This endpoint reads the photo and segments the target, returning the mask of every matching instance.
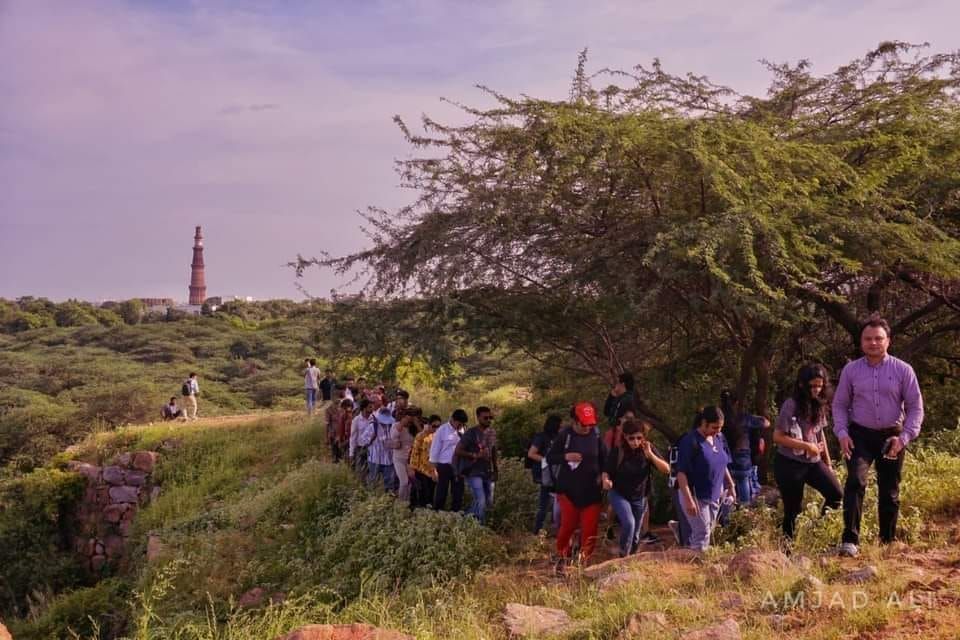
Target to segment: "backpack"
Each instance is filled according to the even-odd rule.
[[[560,439],[559,435],[554,440],[541,463],[541,485],[556,490],[558,486],[561,473],[566,462],[556,464],[550,464],[547,460],[554,447]],[[573,433],[572,429],[568,427],[564,440],[563,449],[564,453],[568,450]],[[598,462],[599,461],[602,444],[602,439],[598,431],[594,428],[594,433],[597,440]]]
[[[181,392],[184,397],[192,395],[192,386],[189,379],[182,384]]]

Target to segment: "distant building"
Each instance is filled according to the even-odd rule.
[[[191,265],[191,277],[189,289],[189,305],[201,306],[206,298],[205,271],[203,256],[203,239],[201,227],[196,225],[193,249],[193,257]]]
[[[142,302],[147,307],[161,307],[164,309],[175,305],[174,300],[170,298],[134,298]]]
[[[217,307],[223,305],[222,297],[218,296],[214,296],[205,299],[204,303],[212,307]]]

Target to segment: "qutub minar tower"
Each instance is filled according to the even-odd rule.
[[[197,226],[195,233],[193,251],[193,257],[191,265],[191,277],[189,289],[189,305],[202,305],[206,298],[206,292],[203,253],[203,239],[201,230],[201,226]]]

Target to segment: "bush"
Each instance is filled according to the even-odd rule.
[[[0,616],[7,617],[25,614],[28,608],[28,595],[32,592],[44,593],[74,586],[83,578],[79,565],[71,554],[59,553],[69,548],[65,534],[65,520],[70,508],[83,492],[85,481],[79,475],[50,469],[39,469],[21,477],[0,482],[0,601]]]
[[[493,505],[488,513],[487,522],[490,527],[500,533],[524,532],[532,529],[539,498],[539,486],[533,482],[530,470],[525,468],[521,460],[510,458],[499,460],[499,475],[497,479]]]
[[[11,625],[11,631],[16,638],[23,640],[46,640],[52,638],[117,638],[125,627],[127,610],[124,603],[129,591],[127,585],[118,578],[110,578],[100,582],[95,586],[65,593],[52,600],[43,612],[32,620]]]
[[[331,526],[331,534],[324,539],[320,557],[312,569],[312,575],[320,578],[344,599],[349,600],[363,592],[400,590],[427,586],[469,576],[479,569],[492,563],[498,556],[498,543],[494,535],[474,520],[455,513],[424,510],[411,511],[391,496],[382,495],[369,498],[355,504]]]

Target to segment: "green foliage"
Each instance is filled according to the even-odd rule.
[[[498,533],[505,535],[522,533],[530,530],[533,524],[539,497],[539,486],[533,482],[530,470],[525,468],[522,461],[514,458],[502,458],[499,462],[499,473],[497,479],[493,505],[489,510],[487,516],[487,525]]]
[[[418,510],[411,513],[407,505],[399,504],[392,496],[375,496],[357,503],[332,526],[332,532],[324,539],[320,557],[309,568],[344,599],[352,599],[361,593],[419,588],[469,576],[478,570],[491,564],[498,557],[498,544],[493,535],[474,520],[455,513]]]
[[[60,595],[39,615],[28,621],[13,624],[11,630],[16,638],[24,640],[46,640],[52,638],[118,638],[126,625],[127,613],[125,604],[129,594],[129,587],[119,578],[110,578],[101,581],[92,587],[77,589]]]
[[[0,480],[0,568],[0,616],[22,615],[28,611],[30,594],[54,592],[76,585],[81,578],[80,566],[71,555],[66,535],[68,515],[73,504],[83,492],[84,480],[75,474],[49,469],[39,469],[18,478]]]

